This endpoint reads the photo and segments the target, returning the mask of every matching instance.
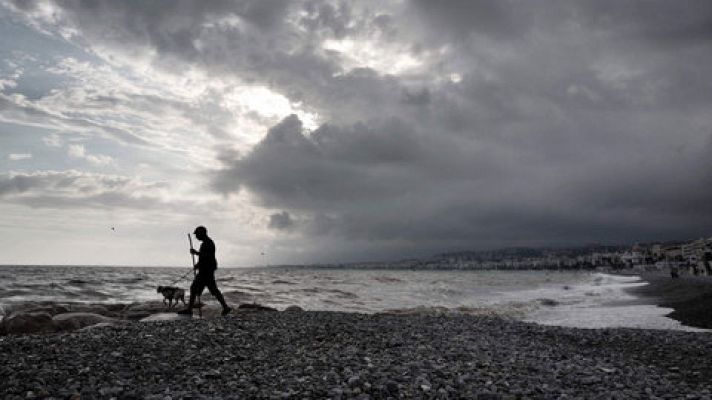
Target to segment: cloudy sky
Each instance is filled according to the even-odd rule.
[[[552,246],[694,238],[712,235],[712,1],[535,0],[290,1],[268,0],[224,1],[0,0],[0,263],[189,265],[186,233],[203,223],[217,241],[219,261],[230,266],[407,258],[451,250],[520,246]]]

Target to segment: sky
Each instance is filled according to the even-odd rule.
[[[522,246],[566,246],[627,243],[706,237],[712,233],[712,1],[531,0],[362,0],[358,1],[272,0],[223,1],[0,0],[0,264],[191,265],[186,234],[204,224],[217,244],[219,262],[223,267],[402,259],[449,251]]]

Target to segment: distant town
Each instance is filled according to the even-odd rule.
[[[434,270],[442,269],[479,270],[569,270],[583,269],[607,271],[619,270],[664,271],[675,277],[681,275],[701,275],[712,276],[712,237],[683,242],[673,242],[642,244],[631,246],[607,246],[597,245],[563,248],[512,248],[482,251],[464,251],[439,254],[429,258],[404,260],[399,261],[317,265],[317,267],[332,268],[344,267],[370,269],[411,269]]]

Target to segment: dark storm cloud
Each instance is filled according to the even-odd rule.
[[[324,124],[308,134],[294,115],[275,125],[253,150],[240,154],[227,150],[218,156],[224,167],[212,176],[213,187],[224,194],[248,189],[271,214],[269,226],[330,240],[332,253],[351,254],[367,248],[380,255],[404,255],[415,250],[523,244],[563,244],[593,241],[631,241],[704,235],[712,222],[712,183],[710,175],[712,83],[708,78],[712,57],[712,4],[705,1],[478,1],[352,2],[197,2],[159,3],[57,1],[66,23],[77,29],[88,43],[130,54],[134,46],[156,50],[153,63],[175,73],[187,65],[200,67],[218,76],[232,76],[269,87],[317,112]],[[370,40],[390,51],[403,48],[423,65],[400,75],[387,69],[343,66],[345,55],[323,49],[324,39]],[[400,54],[386,54],[395,61]]]
[[[309,222],[300,227],[309,235],[336,234],[355,240],[402,241],[416,247],[466,246],[470,243],[493,245],[504,243],[517,244],[575,243],[598,240],[635,240],[637,235],[681,234],[687,231],[702,232],[711,219],[703,199],[709,199],[709,174],[702,172],[681,180],[673,174],[684,173],[687,165],[667,171],[668,165],[656,167],[654,159],[638,170],[626,174],[599,164],[593,171],[563,162],[559,171],[507,157],[488,157],[486,151],[451,138],[434,141],[428,136],[421,136],[408,126],[395,121],[374,127],[363,124],[347,128],[323,126],[306,138],[296,117],[290,117],[274,128],[251,154],[233,161],[219,175],[215,183],[221,191],[237,190],[237,184],[242,184],[259,195],[266,207],[292,210]],[[691,218],[683,229],[676,221],[682,217]],[[693,197],[697,207],[690,216],[689,202]],[[694,164],[707,165],[701,152]],[[684,192],[686,201],[674,199]],[[456,141],[447,147],[443,142]]]
[[[414,9],[422,22],[430,26],[436,31],[447,34],[449,39],[462,40],[472,33],[481,33],[498,37],[508,37],[521,34],[525,27],[515,18],[517,9],[526,7],[517,2],[497,0],[447,0],[441,1],[415,0],[411,2]]]
[[[258,194],[265,207],[289,210],[309,222],[300,227],[310,235],[326,234],[382,244],[397,242],[399,251],[427,248],[647,240],[706,235],[711,220],[712,186],[711,174],[712,123],[704,110],[712,104],[712,92],[704,66],[712,62],[712,43],[701,40],[708,35],[709,5],[691,2],[677,12],[666,3],[646,3],[638,13],[630,6],[604,2],[564,2],[555,13],[526,3],[486,2],[430,2],[412,4],[423,18],[433,18],[429,27],[452,37],[452,67],[463,76],[461,82],[411,87],[396,79],[370,73],[349,75],[328,84],[335,92],[351,93],[355,98],[343,101],[363,116],[370,113],[373,119],[346,125],[331,121],[306,137],[293,116],[274,128],[252,153],[228,162],[215,181],[220,190],[233,190],[241,185]],[[469,25],[462,19],[464,6],[496,22]],[[463,60],[476,61],[476,67],[467,67]]]
[[[288,212],[282,211],[283,212],[273,214],[270,216],[269,223],[269,228],[279,230],[287,230],[292,228],[295,223]]]
[[[217,174],[214,183],[215,188],[224,192],[236,191],[241,184],[258,191],[267,205],[287,204],[292,208],[330,210],[333,206],[337,209],[349,202],[358,201],[367,202],[371,199],[390,199],[422,190],[421,184],[451,180],[475,181],[482,176],[498,176],[493,160],[475,144],[454,138],[436,138],[421,133],[399,119],[368,123],[360,123],[345,127],[325,125],[314,131],[308,137],[304,136],[301,121],[295,116],[290,116],[271,129],[262,141],[246,157],[235,159],[228,156],[222,158],[228,167]]]

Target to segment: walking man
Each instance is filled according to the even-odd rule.
[[[222,315],[228,314],[231,310],[217,286],[214,273],[217,268],[217,261],[215,255],[215,245],[213,241],[207,234],[207,229],[202,226],[198,226],[194,231],[195,237],[202,242],[199,250],[190,249],[191,254],[198,255],[199,259],[194,267],[198,272],[193,281],[190,288],[190,299],[187,308],[178,312],[178,314],[191,315],[196,297],[202,293],[206,286],[209,291],[220,303],[223,308]]]

